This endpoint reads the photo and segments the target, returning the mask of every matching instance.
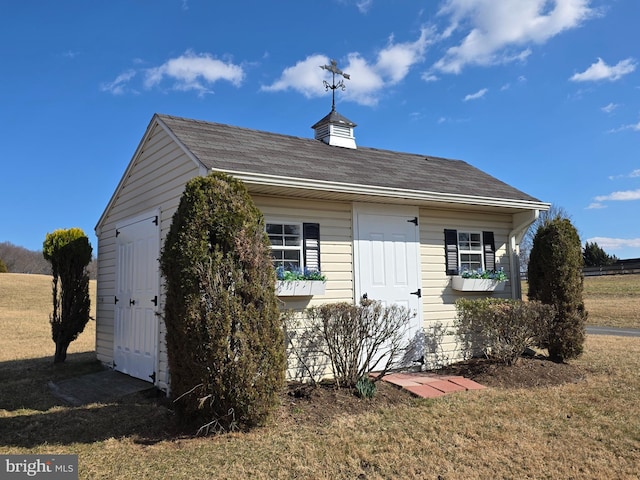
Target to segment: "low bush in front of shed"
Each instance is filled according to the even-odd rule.
[[[494,298],[490,297],[479,299],[460,299],[456,301],[457,317],[455,324],[457,333],[461,340],[462,348],[469,354],[481,353],[486,357],[508,365],[515,364],[527,348],[540,346],[547,335],[556,310],[551,306],[536,301],[524,302],[518,300]]]
[[[262,424],[278,403],[278,394],[284,385],[285,365],[284,337],[275,292],[275,278],[262,216],[241,182],[222,173],[214,173],[204,177],[195,178],[187,184],[163,247],[160,262],[166,285],[166,300],[164,315],[171,385],[177,412],[185,423],[203,425],[202,432],[247,428]]]

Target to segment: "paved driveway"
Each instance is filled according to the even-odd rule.
[[[622,328],[608,327],[590,326],[586,327],[587,334],[602,335],[627,336],[625,337],[640,337],[640,329]]]

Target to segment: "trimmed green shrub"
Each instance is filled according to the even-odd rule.
[[[5,263],[0,258],[0,273],[7,273],[8,271],[8,270]]]
[[[490,298],[480,299],[460,299],[456,301],[457,316],[456,323],[457,334],[462,340],[463,347],[469,354],[479,351],[488,358],[510,365],[515,364],[526,349],[536,346],[540,343],[540,339],[546,337],[550,322],[554,317],[554,308],[536,301],[524,302],[518,300]]]
[[[577,357],[582,353],[585,336],[585,324],[587,316],[583,300],[583,258],[580,237],[568,218],[556,217],[539,226],[534,238],[528,268],[529,299],[555,306],[556,314],[548,333],[541,346],[548,349],[549,357],[555,361],[562,361]]]
[[[90,317],[89,276],[86,268],[92,260],[92,248],[88,238],[80,228],[58,229],[51,233],[47,233],[43,246],[43,257],[51,263],[53,279],[52,295],[53,299],[53,312],[50,317],[50,321],[52,329],[52,338],[56,346],[54,362],[59,363],[65,361],[69,344],[83,331]]]
[[[262,424],[279,401],[278,395],[284,384],[285,366],[284,338],[275,291],[275,276],[262,215],[255,206],[244,185],[239,181],[221,173],[213,173],[208,176],[195,178],[187,184],[161,252],[160,264],[166,285],[166,300],[164,316],[172,395],[176,397],[176,411],[185,423],[204,422],[207,431],[212,424],[217,429],[247,428]]]

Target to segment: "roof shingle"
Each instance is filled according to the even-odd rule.
[[[317,140],[284,135],[215,123],[164,115],[157,116],[207,169],[217,169],[312,180],[450,194],[461,194],[494,198],[540,202],[535,198],[462,161],[365,147],[351,149],[329,146]]]

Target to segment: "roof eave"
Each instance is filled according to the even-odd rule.
[[[496,207],[524,210],[549,210],[551,204],[543,202],[528,200],[491,197],[413,190],[388,187],[325,181],[301,178],[296,178],[220,169],[210,169],[214,171],[218,171],[226,173],[250,185],[289,188],[293,189],[322,192],[334,192],[338,194],[364,195],[369,196],[409,200],[421,202]]]

